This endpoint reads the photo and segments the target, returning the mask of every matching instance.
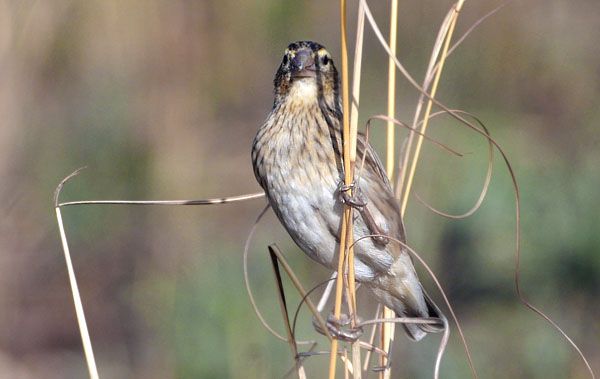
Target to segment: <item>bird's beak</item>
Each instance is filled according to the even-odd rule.
[[[302,49],[297,51],[295,55],[291,61],[291,74],[292,78],[316,77],[316,69],[314,59],[311,51],[306,49]]]

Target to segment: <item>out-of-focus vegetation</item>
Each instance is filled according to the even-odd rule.
[[[312,39],[322,42],[338,57],[338,10],[336,1],[114,1],[22,1],[0,0],[0,12],[0,377],[39,378],[85,377],[86,372],[51,201],[52,191],[61,178],[84,164],[89,168],[67,186],[62,199],[149,199],[202,198],[257,192],[249,157],[251,139],[271,107],[272,77],[286,44],[297,39]],[[476,30],[446,63],[439,98],[450,107],[465,109],[480,116],[509,154],[522,190],[523,285],[529,298],[553,317],[580,345],[600,371],[600,256],[599,201],[600,45],[596,42],[600,24],[600,5],[596,0],[512,2]],[[154,207],[90,206],[63,210],[101,377],[122,378],[279,378],[293,365],[288,346],[268,335],[254,316],[243,287],[241,256],[243,242],[264,200],[212,207]],[[431,214],[412,197],[406,220],[410,243],[431,262],[456,307],[482,377],[507,378],[586,378],[582,364],[554,330],[519,304],[513,290],[514,198],[507,173],[498,157],[488,199],[470,220],[450,221]],[[458,213],[469,208],[476,199],[486,168],[486,142],[442,117],[434,122],[430,134],[469,155],[456,159],[427,144],[416,179],[415,191],[436,207]],[[251,252],[250,277],[265,316],[283,332],[265,245],[278,242],[307,286],[322,281],[329,274],[302,255],[271,214],[261,226]],[[450,3],[429,0],[400,2],[399,56],[416,78],[422,77],[439,24]],[[386,57],[369,30],[367,34],[361,116],[385,112]],[[430,378],[439,336],[431,336],[417,345],[398,333],[394,361],[395,376],[411,378]],[[445,378],[469,377],[464,355],[455,334],[441,369]],[[410,122],[418,94],[404,80],[399,81],[398,118]],[[466,3],[456,35],[499,3],[488,0]],[[328,360],[314,356],[307,365],[310,377],[321,377]],[[302,312],[298,338],[315,338],[308,316]],[[387,3],[371,2],[384,31],[387,25]],[[383,132],[374,135],[375,146],[382,147]]]

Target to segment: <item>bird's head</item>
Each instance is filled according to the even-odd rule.
[[[333,99],[337,96],[338,84],[338,74],[330,55],[324,47],[318,43],[310,41],[299,41],[290,44],[285,51],[280,65],[276,74],[274,82],[276,96],[279,98],[288,97],[299,98],[295,100],[312,100],[320,98]]]

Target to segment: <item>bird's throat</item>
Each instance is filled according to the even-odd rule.
[[[291,86],[287,98],[289,105],[296,106],[310,106],[317,103],[319,97],[318,88],[316,82],[313,78],[302,78],[294,81]]]

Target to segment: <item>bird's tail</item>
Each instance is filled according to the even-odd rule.
[[[438,307],[424,290],[418,281],[403,282],[392,276],[388,276],[377,284],[370,283],[369,287],[380,302],[394,311],[398,317],[431,318],[439,319],[439,322],[434,324],[416,323],[404,323],[402,324],[409,338],[413,340],[418,341],[425,337],[426,333],[434,333],[443,331],[447,323],[446,318]]]
[[[430,324],[414,324],[404,323],[403,326],[409,338],[415,341],[418,341],[425,337],[427,333],[435,333],[443,331],[447,322],[446,318],[437,306],[425,291],[426,290],[422,289],[423,296],[425,301],[426,311],[422,312],[414,313],[410,311],[404,311],[404,314],[398,314],[398,317],[408,316],[409,317],[423,317],[436,318],[440,320],[440,323]]]

